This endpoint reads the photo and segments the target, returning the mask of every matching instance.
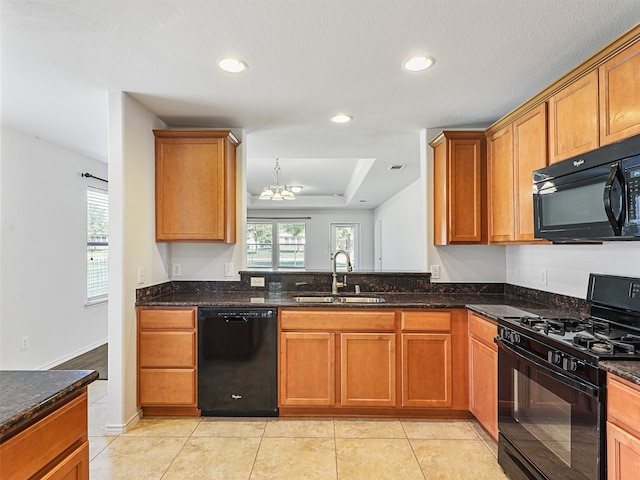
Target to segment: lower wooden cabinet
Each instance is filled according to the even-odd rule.
[[[498,402],[497,395],[497,346],[493,341],[497,334],[497,326],[493,321],[469,312],[469,410],[493,438],[497,441],[498,433],[497,406]]]
[[[637,480],[640,466],[640,387],[614,375],[608,374],[607,380],[607,467],[609,480]]]
[[[285,308],[280,310],[279,375],[279,403],[281,415],[339,415],[414,416],[422,414],[436,416],[468,416],[468,379],[467,318],[465,310],[418,310],[322,308]]]
[[[323,332],[282,332],[280,336],[280,351],[279,396],[281,405],[326,406],[335,405],[335,333]]]
[[[0,471],[2,480],[21,480],[34,478],[52,480],[89,480],[89,455],[87,406],[88,402],[86,388],[80,395],[59,407],[26,429],[0,444]]]
[[[402,405],[409,407],[452,407],[452,359],[451,355],[452,343],[451,334],[415,333],[402,333]]]
[[[392,407],[396,405],[396,333],[342,333],[340,337],[341,357],[341,377],[340,404],[346,406],[388,406]]]
[[[156,308],[150,307],[138,307],[138,346],[137,351],[138,377],[138,404],[146,415],[200,415],[197,406],[197,340],[196,327],[197,311],[196,307]]]

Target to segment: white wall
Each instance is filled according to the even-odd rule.
[[[331,223],[360,223],[360,250],[359,261],[352,259],[355,271],[373,271],[374,267],[373,260],[373,212],[369,210],[339,210],[267,209],[249,210],[247,216],[260,218],[311,217],[311,220],[304,220],[306,224],[305,238],[306,264],[306,271],[331,271]]]
[[[507,283],[586,299],[587,282],[590,273],[597,273],[640,277],[640,242],[606,242],[600,245],[546,245],[514,246],[506,248]],[[540,282],[540,270],[546,270],[548,284],[543,286]]]
[[[105,183],[81,177],[81,172],[89,172],[98,177],[107,178],[107,167],[105,163],[65,149],[3,126],[0,171],[1,188],[0,283],[0,369],[39,369],[50,368],[107,342],[107,303],[86,308],[86,191],[88,184],[103,188]],[[29,349],[20,351],[21,336],[28,336]]]
[[[135,291],[137,287],[168,281],[165,265],[169,263],[167,245],[155,243],[154,210],[154,191],[155,173],[153,128],[164,128],[163,123],[130,97],[120,92],[111,92],[109,96],[109,165],[110,195],[110,239],[111,243],[109,268],[110,292],[109,319],[109,410],[106,431],[110,433],[121,433],[138,420],[136,401],[136,338]],[[136,284],[138,267],[144,268],[145,281],[143,285]]]
[[[426,180],[422,177],[375,209],[374,215],[376,223],[379,223],[378,250],[380,256],[378,266],[380,271],[418,272],[428,272],[427,260],[426,221]]]

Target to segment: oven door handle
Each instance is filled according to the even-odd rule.
[[[498,344],[498,346],[504,348],[508,353],[510,352],[525,359],[543,371],[548,376],[556,380],[569,385],[583,393],[595,398],[599,396],[599,389],[592,385],[575,379],[565,374],[558,373],[551,369],[546,365],[540,363],[536,357],[530,353],[515,345],[508,343],[503,339],[497,336],[495,340]]]

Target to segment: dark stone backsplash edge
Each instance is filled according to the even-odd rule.
[[[458,294],[500,294],[510,297],[525,299],[546,306],[574,312],[579,315],[588,315],[588,304],[586,300],[554,293],[503,283],[431,283],[431,273],[393,272],[354,272],[347,275],[347,287],[341,291],[353,292],[355,285],[359,285],[362,292],[389,293]],[[241,281],[171,281],[156,285],[136,289],[136,301],[147,301],[157,296],[175,293],[187,293],[191,292],[214,293],[254,291],[268,291],[269,283],[275,282],[282,283],[283,291],[310,292],[329,292],[331,288],[331,272],[257,272],[240,272]],[[264,277],[265,287],[250,287],[251,277]]]

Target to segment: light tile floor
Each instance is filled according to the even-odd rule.
[[[115,436],[104,436],[107,413],[107,381],[98,380],[89,386],[90,479],[95,480],[201,480],[264,480],[268,479],[341,480],[413,480],[450,479],[497,480],[506,479],[496,460],[496,447],[476,422],[463,420],[371,419],[330,418],[326,419],[250,418],[144,418],[126,434]]]

